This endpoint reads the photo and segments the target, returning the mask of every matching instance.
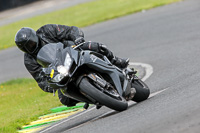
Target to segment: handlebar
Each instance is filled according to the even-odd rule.
[[[82,42],[84,43],[81,43],[72,49],[74,49],[74,50],[78,48],[87,42]]]

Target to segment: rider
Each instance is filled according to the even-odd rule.
[[[24,63],[26,67],[29,72],[37,82],[39,87],[40,87],[43,91],[53,93],[53,88],[50,87],[48,83],[47,78],[43,75],[41,75],[42,70],[42,66],[41,65],[37,63],[36,58],[37,54],[41,47],[42,47],[47,44],[51,43],[55,43],[62,42],[64,45],[64,47],[69,47],[71,46],[81,44],[79,43],[85,42],[82,46],[81,47],[82,49],[87,50],[95,51],[104,55],[115,65],[122,69],[127,67],[129,60],[122,59],[112,55],[114,54],[109,50],[107,49],[105,45],[100,43],[94,42],[87,42],[86,43],[84,39],[84,34],[81,29],[75,26],[71,26],[52,24],[48,24],[43,26],[36,31],[35,31],[31,28],[25,27],[20,29],[16,34],[15,38],[15,42],[17,46],[21,51],[25,52],[24,57]],[[62,94],[60,90],[58,90],[58,96],[60,100],[61,103],[67,106],[75,106],[78,101],[75,100],[67,97]]]

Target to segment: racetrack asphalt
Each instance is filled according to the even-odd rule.
[[[199,133],[200,127],[200,103],[200,95],[199,91],[200,83],[200,74],[199,69],[200,61],[198,57],[200,56],[200,32],[199,28],[200,20],[200,15],[199,11],[200,7],[200,0],[184,0],[184,1],[145,11],[119,18],[87,27],[83,29],[87,40],[96,41],[106,43],[109,48],[117,55],[121,57],[129,57],[132,62],[140,62],[150,64],[154,69],[154,73],[145,81],[150,88],[152,93],[153,93],[166,89],[163,92],[141,103],[131,105],[126,111],[120,112],[116,112],[104,107],[98,110],[94,109],[73,119],[67,120],[61,124],[53,128],[48,132],[53,132],[96,133],[100,133],[104,132],[109,133],[164,133]],[[24,69],[16,66],[22,63],[22,54],[13,48],[0,52],[0,58],[1,62],[12,62],[8,67],[12,68],[14,63],[17,72],[21,71],[25,77]],[[3,76],[7,74],[8,69],[4,68],[5,70],[0,69]],[[6,57],[9,61],[5,61]]]

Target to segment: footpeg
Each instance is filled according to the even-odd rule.
[[[133,72],[133,74],[136,74],[138,72],[133,69],[135,68],[130,68]]]
[[[134,73],[134,76],[137,72],[138,71],[134,71],[134,68],[130,68],[128,67],[125,71],[127,75],[133,75]]]

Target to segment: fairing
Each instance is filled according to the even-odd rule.
[[[75,69],[72,70],[74,71],[70,71],[70,72],[67,79],[73,78],[71,79],[76,80],[78,79],[77,74],[79,77],[83,75],[81,74],[85,74],[87,75],[89,73],[85,73],[85,69],[91,70],[95,70],[98,73],[109,75],[113,82],[119,94],[119,95],[124,96],[127,91],[128,82],[122,71],[116,67],[112,65],[108,59],[104,56],[94,52],[88,51],[77,51],[70,47],[64,48],[62,43],[59,43],[55,44],[48,44],[42,47],[38,53],[37,58],[38,63],[44,67],[45,68],[52,67],[53,65],[55,69],[58,65],[63,65],[65,60],[66,55],[68,52],[73,61],[73,68],[75,65]],[[64,86],[59,86],[65,94],[69,96],[72,95],[79,94],[78,98],[81,94],[73,91],[74,87],[73,88],[67,87],[67,85],[69,81],[71,82],[72,80],[69,80],[64,83]],[[81,73],[79,73],[80,71],[81,69]],[[76,76],[75,77],[75,78],[72,77]]]
[[[53,44],[48,44],[42,47],[40,50],[37,55],[37,62],[45,68],[49,66],[50,64],[55,62],[57,56],[56,56],[61,50],[58,49],[63,49],[63,44],[61,43],[56,44],[58,45],[51,43]]]

